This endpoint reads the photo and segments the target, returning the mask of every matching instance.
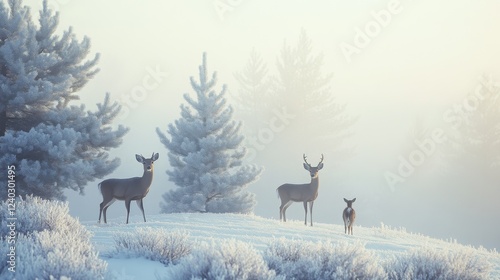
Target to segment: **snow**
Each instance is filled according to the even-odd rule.
[[[344,235],[344,225],[320,223],[315,223],[314,227],[305,226],[302,221],[296,221],[292,220],[284,223],[277,220],[263,218],[255,215],[196,213],[169,214],[149,215],[146,223],[142,222],[142,216],[132,216],[129,224],[124,224],[125,216],[108,220],[108,224],[98,224],[94,222],[82,222],[84,226],[93,233],[92,242],[99,252],[102,259],[108,262],[108,273],[120,279],[164,279],[169,268],[161,263],[144,259],[121,256],[112,253],[114,248],[114,235],[126,232],[132,232],[145,227],[175,231],[186,231],[189,235],[189,239],[196,242],[222,243],[229,240],[237,240],[253,246],[258,252],[264,252],[273,241],[282,238],[293,240],[319,242],[346,242],[353,245],[360,241],[368,251],[372,252],[382,261],[391,259],[393,256],[424,247],[428,247],[438,250],[458,251],[462,248],[467,248],[474,250],[474,254],[485,258],[493,265],[491,279],[500,279],[500,256],[498,252],[487,250],[483,248],[471,248],[458,244],[453,240],[438,240],[419,234],[409,233],[403,228],[395,229],[385,225],[375,228],[368,228],[357,225],[354,226],[354,235]]]
[[[156,275],[161,275],[165,270],[166,268],[162,263],[141,258],[127,259],[123,258],[119,259],[115,258],[102,258],[108,262],[109,272],[110,277],[114,277],[117,279],[125,280],[144,279],[156,279]]]

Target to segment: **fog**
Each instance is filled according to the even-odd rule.
[[[310,179],[302,165],[304,152],[313,166],[324,153],[324,168],[320,172],[320,187],[313,214],[315,222],[342,223],[343,198],[358,198],[353,205],[357,212],[356,225],[368,227],[385,224],[444,239],[451,238],[463,243],[500,249],[499,154],[498,140],[480,141],[475,152],[462,153],[466,149],[456,143],[468,143],[481,131],[497,139],[500,120],[498,109],[488,107],[496,97],[485,89],[488,80],[493,89],[500,78],[499,1],[371,1],[238,1],[219,0],[203,1],[83,1],[59,0],[49,4],[60,12],[60,32],[71,26],[79,38],[90,37],[93,51],[100,53],[99,73],[81,92],[81,101],[92,111],[108,91],[112,98],[123,106],[124,113],[115,121],[130,128],[122,146],[109,152],[111,156],[120,158],[122,163],[108,178],[124,178],[142,175],[142,166],[135,161],[135,153],[150,156],[154,151],[160,154],[150,192],[144,201],[146,215],[158,213],[162,194],[175,187],[164,172],[168,169],[167,151],[161,144],[155,130],[159,126],[164,132],[168,124],[179,118],[183,93],[193,94],[188,78],[197,75],[203,52],[207,52],[209,72],[218,71],[218,91],[226,83],[228,101],[236,109],[235,118],[244,122],[247,143],[252,154],[248,161],[266,168],[259,180],[248,187],[257,195],[256,215],[279,219],[276,188],[283,183],[307,183]],[[355,120],[345,129],[338,129],[324,117],[330,109],[321,98],[303,96],[298,99],[291,94],[259,100],[269,106],[258,115],[252,115],[241,108],[241,85],[235,77],[244,70],[253,49],[267,67],[268,77],[279,81],[278,66],[283,49],[297,47],[303,34],[309,39],[312,57],[321,57],[315,74],[327,78],[326,96],[335,97],[335,104],[345,104],[344,115]],[[71,213],[84,221],[97,220],[101,199],[96,180],[85,187],[85,195],[67,191]],[[303,206],[296,202],[288,209],[287,218],[294,220],[304,220]],[[121,201],[108,208],[108,218],[125,216],[125,207]],[[42,1],[27,1],[36,17]],[[133,204],[130,214],[139,216],[140,210]],[[336,136],[347,131],[349,135],[338,142]],[[485,112],[493,115],[484,121]],[[463,119],[467,126],[457,124]],[[282,119],[285,111],[290,117]],[[307,81],[296,86],[307,86]]]

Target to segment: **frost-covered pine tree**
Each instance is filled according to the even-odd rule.
[[[12,0],[7,3],[0,1],[0,166],[6,170],[8,166],[15,166],[16,195],[32,194],[43,198],[54,199],[64,199],[63,190],[67,188],[83,192],[85,186],[88,182],[111,173],[119,164],[119,159],[109,159],[107,151],[119,145],[122,137],[128,130],[123,127],[114,128],[110,125],[121,109],[116,103],[112,104],[108,94],[95,112],[89,111],[82,105],[70,105],[71,101],[79,99],[77,93],[97,72],[98,55],[91,59],[87,60],[90,49],[90,40],[86,37],[80,42],[70,28],[60,36],[55,34],[58,24],[58,14],[49,9],[47,1],[43,1],[43,8],[40,12],[38,25],[32,21],[30,9],[20,1]],[[0,184],[6,186],[7,175],[0,177]],[[8,192],[2,192],[1,197],[6,196]]]
[[[167,171],[170,180],[176,184],[177,188],[163,194],[164,201],[160,204],[163,213],[184,212],[247,213],[252,212],[256,202],[254,194],[247,191],[248,184],[256,180],[261,172],[261,168],[251,165],[243,165],[243,159],[247,150],[242,146],[243,137],[239,133],[241,124],[232,119],[233,111],[232,107],[226,104],[225,93],[226,89],[225,84],[218,94],[214,89],[216,82],[216,73],[214,72],[210,80],[207,74],[206,53],[204,54],[202,64],[199,68],[199,83],[191,76],[191,85],[196,94],[195,100],[186,93],[184,97],[187,103],[181,105],[181,117],[173,124],[169,124],[167,129],[170,139],[157,127],[157,132],[161,141],[169,151],[169,160],[172,170]]]

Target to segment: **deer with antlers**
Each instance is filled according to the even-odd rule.
[[[345,228],[345,233],[353,235],[353,229],[352,231],[353,226],[356,216],[355,210],[352,207],[352,203],[356,202],[356,198],[355,198],[351,200],[347,200],[345,197],[344,200],[347,204],[347,207],[344,209],[343,213],[343,217]]]
[[[153,177],[153,164],[159,157],[158,153],[153,153],[151,158],[147,159],[140,155],[135,155],[137,161],[143,164],[144,172],[142,177],[136,177],[124,179],[107,179],[98,184],[100,190],[103,197],[103,201],[100,205],[99,224],[101,220],[101,213],[104,217],[104,223],[107,223],[106,218],[106,209],[117,200],[124,200],[127,212],[127,216],[126,223],[128,224],[129,220],[130,204],[132,200],[135,200],[143,215],[144,221],[145,223],[146,221],[143,205],[143,198],[148,194]]]
[[[307,204],[309,203],[310,212],[311,218],[310,225],[313,226],[312,211],[314,202],[318,195],[319,181],[318,173],[323,167],[323,160],[324,158],[322,154],[319,164],[315,167],[312,167],[307,161],[306,155],[304,153],[303,158],[304,162],[303,165],[306,170],[310,172],[311,182],[306,184],[284,184],[277,188],[278,194],[281,200],[281,204],[279,208],[280,212],[280,220],[286,222],[286,217],[285,213],[287,208],[294,202],[303,202],[305,213],[305,225],[307,225]]]

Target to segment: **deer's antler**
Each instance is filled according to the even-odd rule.
[[[305,163],[310,166],[311,165],[307,162],[306,158],[308,157],[304,154],[303,153],[303,158]]]
[[[322,163],[324,159],[323,153],[321,156],[320,163],[319,161],[318,165]]]

